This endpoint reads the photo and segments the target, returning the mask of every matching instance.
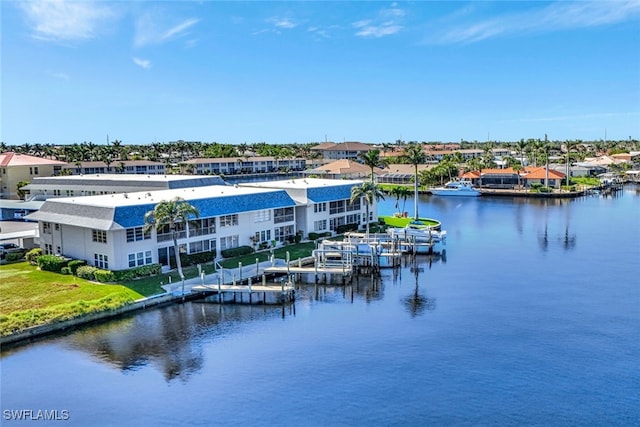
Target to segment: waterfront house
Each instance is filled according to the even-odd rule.
[[[377,177],[377,182],[379,183],[400,184],[405,185],[414,184],[415,166],[411,164],[388,164]],[[428,170],[434,167],[434,165],[421,164],[417,165],[418,169],[418,173]]]
[[[565,174],[556,170],[550,169],[548,175],[547,174],[545,167],[526,167],[523,171],[515,172],[513,168],[495,169],[483,169],[480,171],[470,171],[463,174],[461,178],[469,180],[476,186],[481,186],[482,188],[503,189],[512,189],[517,188],[519,184],[524,188],[529,188],[534,183],[541,183],[543,186],[548,177],[548,187],[558,188],[562,185]]]
[[[22,181],[30,182],[36,177],[44,177],[57,175],[66,164],[60,161],[42,158],[13,152],[0,153],[0,198],[5,199],[18,199],[17,188],[17,184]]]

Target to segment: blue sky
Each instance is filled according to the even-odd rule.
[[[515,141],[521,138],[578,139],[586,140],[640,138],[640,1],[554,2],[425,2],[197,1],[72,2],[56,1],[1,1],[1,140],[8,144],[39,143],[69,144],[90,141],[101,144],[117,138],[127,145],[182,140],[227,143],[298,143],[330,141],[393,142],[398,139],[409,141]]]

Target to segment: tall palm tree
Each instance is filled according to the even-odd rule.
[[[516,144],[516,153],[520,154],[520,158],[523,168],[524,166],[524,156],[527,149],[528,143],[523,139],[522,139],[517,143]]]
[[[199,217],[199,213],[198,209],[179,197],[177,197],[169,201],[161,201],[155,206],[153,210],[147,212],[144,217],[144,224],[143,231],[147,233],[154,229],[157,231],[167,227],[169,228],[173,242],[174,254],[178,273],[183,282],[182,292],[184,296],[184,278],[177,239],[179,230],[178,229],[179,224],[185,224],[185,230],[190,225],[197,228],[199,224],[193,220]]]
[[[365,205],[366,211],[366,234],[369,235],[369,206],[373,204],[374,200],[376,201],[381,199],[384,200],[384,192],[380,186],[372,182],[367,181],[361,185],[352,187],[351,191],[351,195],[350,199],[351,203],[361,198],[363,199]]]
[[[371,182],[373,183],[375,182],[374,175],[374,168],[377,167],[384,166],[385,160],[380,158],[380,150],[375,149],[366,152],[362,152],[358,154],[358,158],[361,160],[364,165],[368,166],[371,170]]]
[[[419,183],[418,176],[418,165],[426,163],[426,155],[423,150],[422,145],[418,143],[410,143],[404,151],[404,159],[410,164],[414,165],[414,218],[416,221],[419,219],[418,204],[418,187]]]
[[[574,140],[572,141],[568,140],[563,144],[565,145],[566,155],[566,185],[569,186],[570,184],[570,162],[571,164],[570,155],[571,151],[572,151],[576,150],[578,145],[579,145],[579,141],[578,140]]]
[[[549,155],[551,150],[551,146],[546,140],[546,135],[544,140],[546,141],[537,143],[537,149],[539,154],[543,156],[545,160],[545,187],[548,187],[549,175]]]

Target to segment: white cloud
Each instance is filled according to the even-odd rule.
[[[163,22],[163,18],[151,13],[140,16],[136,22],[135,26],[134,47],[141,47],[154,44],[161,44],[171,40],[189,34],[188,30],[199,22],[199,19],[192,18],[186,19],[172,26],[167,29],[167,25]]]
[[[142,59],[137,57],[133,57],[132,59],[135,64],[144,69],[149,69],[151,66],[151,62],[150,60]]]
[[[640,15],[640,0],[631,0],[629,1],[595,1],[575,2],[561,1],[553,3],[543,8],[530,10],[525,12],[509,13],[493,18],[461,22],[432,37],[431,42],[446,44],[451,43],[472,43],[496,37],[521,33],[540,33],[571,29],[594,27],[614,24],[628,20]],[[461,14],[456,13],[457,17],[469,17],[467,13]]]
[[[405,15],[405,11],[397,7],[397,3],[393,3],[391,8],[383,9],[378,12],[376,17],[372,19],[366,19],[357,21],[352,23],[352,27],[356,29],[355,35],[359,37],[368,38],[378,38],[395,34],[402,30],[401,20]]]
[[[73,2],[61,0],[33,0],[18,2],[19,6],[27,16],[27,20],[33,32],[33,36],[38,39],[57,42],[73,42],[91,39],[96,36],[100,28],[106,28],[110,26],[109,21],[115,17],[115,12],[103,3],[91,2]]]
[[[272,18],[268,21],[278,28],[285,29],[291,29],[297,27],[298,25],[297,23],[288,18]]]

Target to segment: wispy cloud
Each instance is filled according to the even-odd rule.
[[[428,42],[444,44],[467,43],[473,43],[492,38],[523,33],[542,33],[563,30],[596,27],[614,24],[635,18],[640,14],[640,0],[628,1],[593,1],[577,2],[559,1],[542,8],[538,8],[523,12],[507,13],[493,18],[473,20],[469,13],[456,13],[456,17],[464,17],[468,20],[453,25],[429,38]]]
[[[115,17],[116,13],[104,3],[92,2],[84,2],[57,0],[33,0],[18,2],[19,7],[26,15],[34,37],[38,39],[56,42],[76,42],[90,39],[96,36],[100,28],[107,28],[111,25],[107,22]]]
[[[292,29],[298,26],[299,24],[291,19],[290,18],[282,17],[275,17],[270,19],[267,21],[276,27],[276,28],[283,29]]]
[[[50,73],[51,76],[57,79],[69,81],[67,80],[70,80],[70,75],[66,73],[60,72],[53,72],[55,73]]]
[[[133,57],[132,59],[134,63],[135,64],[140,67],[144,69],[149,69],[151,66],[151,61],[146,59],[142,59],[137,57]]]
[[[176,24],[169,26],[164,22],[164,18],[152,13],[148,13],[140,17],[136,22],[135,26],[134,47],[141,47],[156,44],[161,44],[166,42],[183,36],[189,34],[188,30],[199,22],[199,19],[193,18],[186,19]],[[193,44],[193,38],[189,40]]]
[[[387,8],[380,10],[375,18],[356,21],[351,26],[356,29],[355,36],[366,38],[378,38],[395,34],[402,30],[401,20],[405,15],[405,10],[398,8],[396,3],[393,3],[391,8]]]

